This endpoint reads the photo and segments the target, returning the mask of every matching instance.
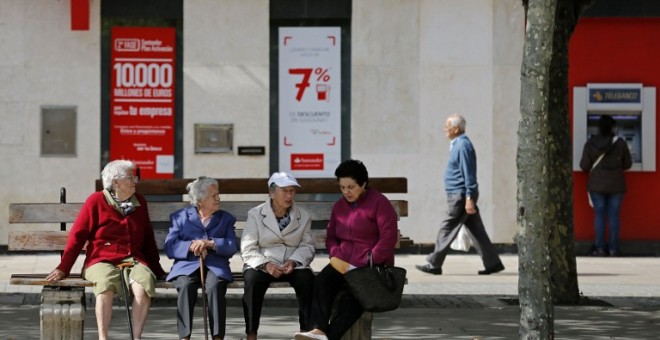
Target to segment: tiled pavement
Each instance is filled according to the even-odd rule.
[[[374,339],[518,339],[519,309],[517,303],[518,259],[516,255],[504,254],[502,259],[506,268],[504,272],[488,276],[479,276],[476,272],[483,268],[477,255],[449,255],[440,277],[418,272],[413,265],[424,262],[424,255],[397,255],[397,265],[408,269],[408,283],[401,308],[393,312],[377,314],[374,321]],[[591,303],[579,306],[555,306],[555,339],[658,339],[660,332],[660,257],[631,257],[609,258],[577,257],[578,281],[581,292]],[[38,306],[40,287],[8,286],[10,273],[46,273],[55,266],[58,260],[58,255],[0,255],[0,339],[30,339],[39,337]],[[260,333],[260,339],[290,339],[297,326],[297,320],[292,289],[271,289],[267,298]],[[175,310],[175,290],[163,290],[154,302],[145,333],[144,339],[176,339]],[[240,302],[241,291],[235,289],[228,292],[227,339],[238,339],[243,336],[243,323]],[[124,312],[118,304],[111,328],[115,338],[124,338],[125,319]],[[95,322],[92,308],[88,308],[86,326],[87,338],[95,338]],[[320,269],[327,261],[322,254],[314,263],[315,269]],[[241,264],[239,259],[232,259],[232,268],[239,271]],[[164,267],[168,270],[170,262],[163,258]],[[90,296],[89,307],[94,303]]]

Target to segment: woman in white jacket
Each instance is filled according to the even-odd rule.
[[[284,172],[277,172],[272,175],[268,181],[270,196],[264,203],[250,210],[241,239],[241,253],[244,263],[244,273],[245,287],[242,301],[248,340],[256,340],[265,293],[271,282],[286,281],[294,288],[298,301],[299,322],[301,331],[308,331],[308,326],[314,278],[313,272],[309,266],[315,255],[315,250],[311,230],[311,218],[309,213],[295,204],[296,189],[301,187],[292,175]]]

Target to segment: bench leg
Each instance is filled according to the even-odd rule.
[[[371,340],[372,335],[372,331],[373,313],[365,311],[357,321],[353,325],[342,337],[341,340]],[[333,303],[332,310],[333,317],[337,312],[337,305],[342,298],[342,294],[344,294],[347,292],[342,292],[338,294]]]
[[[57,340],[70,339],[74,340],[83,339],[84,327],[84,322],[86,310],[85,301],[85,290],[81,287],[75,287],[65,290],[60,287],[44,287],[42,291],[42,301],[40,313],[41,340]]]
[[[373,312],[364,312],[359,320],[355,322],[351,328],[346,332],[342,338],[342,340],[370,340],[372,336],[372,332]]]

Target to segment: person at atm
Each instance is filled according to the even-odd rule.
[[[626,186],[623,172],[632,166],[631,155],[627,143],[616,135],[616,122],[611,115],[601,115],[598,124],[599,133],[593,136],[585,143],[580,164],[582,170],[589,173],[587,188],[588,194],[595,213],[595,247],[592,255],[599,256],[607,256],[608,252],[610,256],[619,256],[620,216],[620,211]],[[609,245],[606,244],[606,220],[609,225]]]

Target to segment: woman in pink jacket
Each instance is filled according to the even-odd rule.
[[[394,266],[394,250],[398,237],[397,215],[389,200],[381,193],[368,187],[368,172],[363,163],[357,160],[348,160],[341,163],[335,172],[343,197],[338,200],[333,207],[327,230],[326,246],[330,257],[330,263],[315,277],[310,327],[311,331],[295,333],[295,340],[321,339],[339,340],[361,316],[364,310],[357,300],[347,289],[344,273],[348,270],[367,266],[369,252],[375,265]],[[336,307],[336,315],[330,320],[333,301],[342,292],[342,297]]]

